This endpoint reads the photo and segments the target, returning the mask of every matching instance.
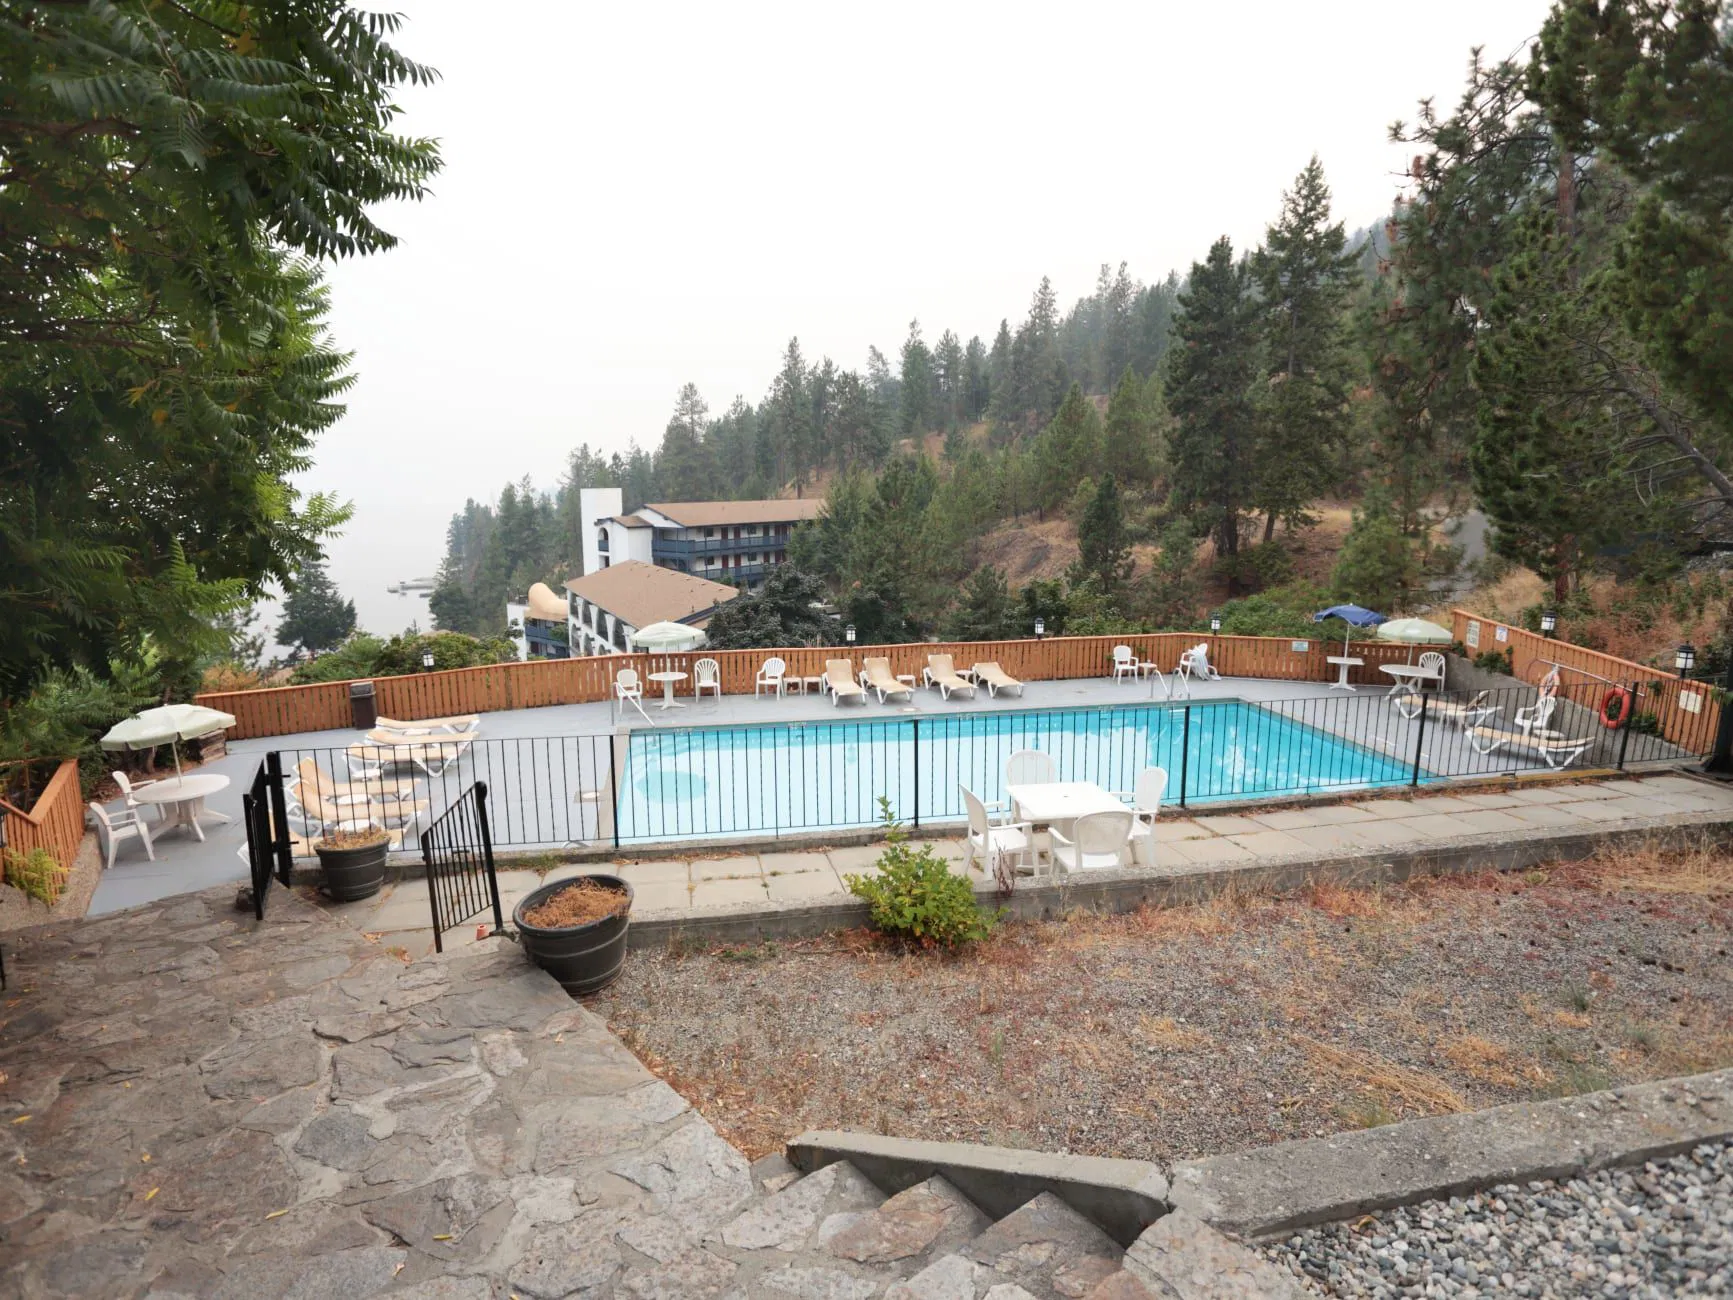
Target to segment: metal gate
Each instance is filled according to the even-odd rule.
[[[504,927],[487,810],[487,785],[478,781],[460,795],[448,809],[421,835],[436,951],[443,951],[442,933],[492,908],[494,934],[504,933]]]
[[[249,787],[242,795],[243,819],[246,832],[246,854],[249,866],[255,919],[264,919],[273,873],[286,888],[291,881],[292,857],[283,774],[279,753],[272,751],[260,764]]]

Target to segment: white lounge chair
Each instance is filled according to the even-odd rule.
[[[765,689],[771,689],[779,697],[783,696],[785,689],[786,663],[782,658],[774,656],[765,660],[755,676],[755,697]]]
[[[1014,690],[1020,698],[1023,693],[1024,683],[1006,673],[996,661],[976,662],[972,667],[971,672],[977,684],[986,684],[991,697],[995,697],[999,689]]]
[[[1006,856],[1034,867],[1034,844],[1032,826],[1028,823],[993,823],[982,800],[966,787],[959,786],[967,810],[968,828],[964,865],[965,871],[980,861],[983,870],[998,876],[1000,861]]]
[[[1114,792],[1116,796],[1130,802],[1134,818],[1130,842],[1133,860],[1143,865],[1155,866],[1154,842],[1154,830],[1168,778],[1166,770],[1159,767],[1147,767],[1139,772],[1131,792]]]
[[[834,706],[839,706],[844,698],[857,698],[864,704],[866,700],[866,690],[855,680],[851,662],[846,659],[828,659],[825,664],[824,685],[832,696]]]
[[[722,694],[720,667],[719,661],[711,658],[704,658],[695,662],[693,666],[694,698],[700,697],[705,690],[709,689],[718,700]]]
[[[471,742],[452,737],[445,741],[405,739],[392,733],[376,732],[368,733],[367,740],[350,744],[344,751],[349,761],[352,773],[367,780],[387,767],[406,765],[415,766],[431,777],[440,775],[446,768],[460,759]]]
[[[1534,732],[1515,731],[1486,725],[1470,727],[1467,734],[1470,747],[1480,755],[1492,755],[1502,748],[1530,753],[1538,757],[1550,768],[1556,770],[1567,767],[1595,744],[1594,738],[1569,739],[1555,733],[1544,735]]]
[[[892,671],[888,657],[870,657],[864,659],[860,679],[863,686],[876,692],[880,703],[884,703],[889,696],[896,695],[912,700],[914,687],[910,683],[899,681]]]
[[[1523,732],[1539,737],[1556,738],[1560,733],[1550,729],[1552,717],[1557,703],[1556,696],[1543,693],[1532,706],[1520,707],[1514,711],[1513,719],[1516,727]]]
[[[930,654],[923,675],[928,686],[939,688],[943,699],[948,700],[952,694],[966,691],[971,699],[976,695],[976,686],[956,672],[952,654]]]
[[[95,801],[88,805],[95,818],[99,834],[99,844],[104,855],[105,870],[113,867],[119,840],[136,837],[142,841],[148,858],[154,862],[154,849],[149,825],[140,818],[136,809],[130,808],[111,814]]]
[[[1394,706],[1403,717],[1411,719],[1418,716],[1422,702],[1432,718],[1466,728],[1478,725],[1490,716],[1498,714],[1500,705],[1485,702],[1491,691],[1482,690],[1467,701],[1447,700],[1439,696],[1425,697],[1409,694],[1396,697]]]
[[[428,718],[409,721],[403,721],[382,717],[376,718],[376,725],[380,728],[409,735],[420,735],[440,733],[468,733],[478,731],[480,726],[480,715],[468,715]]]
[[[1114,868],[1122,865],[1135,820],[1131,810],[1092,813],[1076,819],[1068,837],[1055,827],[1048,828],[1054,864],[1068,872]]]

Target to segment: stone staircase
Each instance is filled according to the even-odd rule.
[[[753,1199],[743,1210],[704,1237],[704,1251],[732,1262],[725,1284],[690,1294],[800,1300],[1153,1300],[1292,1295],[1285,1276],[1270,1269],[1235,1282],[1235,1265],[1261,1262],[1185,1214],[1167,1215],[1128,1252],[1096,1225],[1047,1191],[995,1222],[940,1175],[888,1196],[844,1160],[803,1176],[780,1154],[752,1165]],[[1170,1252],[1157,1243],[1144,1247],[1169,1220],[1184,1220],[1240,1257],[1200,1270],[1195,1250]],[[1176,1222],[1158,1234],[1171,1238]]]

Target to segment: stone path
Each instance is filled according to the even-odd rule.
[[[1532,839],[1704,818],[1733,818],[1733,789],[1684,776],[1664,775],[1561,784],[1520,785],[1506,790],[1420,795],[1227,814],[1177,815],[1177,808],[1164,812],[1157,822],[1157,864],[1151,874],[1188,874],[1204,867],[1250,866],[1379,850],[1435,849],[1478,836]],[[632,882],[636,893],[634,915],[641,919],[699,915],[717,910],[821,903],[846,899],[845,874],[870,872],[881,850],[873,846],[851,846],[818,851],[574,864],[542,874],[502,868],[499,875],[506,920],[514,903],[545,881],[597,870],[617,872]],[[412,879],[392,885],[372,900],[330,908],[351,924],[418,958],[433,948],[425,881]],[[965,847],[958,838],[935,838],[934,847],[961,874]],[[447,947],[475,941],[474,923],[446,935]]]
[[[801,1178],[778,1156],[753,1166],[512,945],[497,939],[431,961],[407,962],[296,897],[276,891],[265,923],[233,910],[230,890],[217,890],[99,919],[22,932],[7,940],[11,988],[0,1000],[0,1297],[211,1297],[215,1300],[315,1300],[386,1295],[412,1300],[543,1300],[718,1296],[997,1300],[1288,1293],[1289,1280],[1272,1265],[1180,1214],[1161,1221],[1126,1255],[1094,1226],[1048,1195],[993,1223],[941,1178],[887,1197],[844,1163]],[[1258,1284],[1249,1291],[1198,1289],[1196,1279],[1243,1271]]]

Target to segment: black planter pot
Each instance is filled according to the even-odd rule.
[[[633,889],[625,879],[611,875],[596,875],[582,878],[623,894],[628,902],[626,912],[583,925],[557,928],[538,927],[525,920],[525,914],[573,882],[571,878],[546,884],[523,898],[514,908],[513,920],[524,950],[530,960],[556,978],[573,998],[600,990],[615,979],[623,966]]]
[[[358,901],[378,893],[384,881],[389,842],[382,841],[376,845],[354,848],[315,847],[315,851],[320,860],[324,878],[324,891],[333,901],[342,902]]]

